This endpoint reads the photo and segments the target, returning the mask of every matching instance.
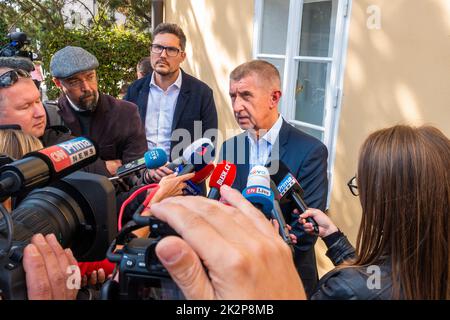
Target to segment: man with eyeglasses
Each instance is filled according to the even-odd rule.
[[[208,137],[215,135],[218,125],[217,114],[212,91],[206,84],[184,72],[179,66],[186,59],[186,37],[182,29],[175,24],[163,23],[157,26],[153,33],[153,42],[151,46],[151,64],[154,71],[145,77],[136,81],[130,86],[124,99],[138,105],[141,119],[145,126],[148,147],[163,147],[170,159],[176,158],[180,155],[176,151],[180,151],[192,142],[202,137],[208,130]],[[173,172],[163,167],[156,170],[150,170],[149,175],[153,181],[159,181],[163,177]],[[190,139],[181,138],[181,132],[176,129],[185,129],[184,133],[189,133]],[[202,136],[196,136],[195,133],[201,133]]]
[[[99,154],[104,163],[103,174],[107,176],[115,174],[118,167],[142,157],[147,150],[144,128],[141,123],[139,114],[136,105],[99,92],[96,69],[99,65],[97,58],[93,55],[80,47],[67,46],[54,54],[50,63],[50,70],[55,84],[62,92],[57,104],[59,109],[58,113],[62,121],[71,131],[74,136],[86,136],[95,141],[99,146]]]

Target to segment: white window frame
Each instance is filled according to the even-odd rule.
[[[330,25],[335,28],[334,33],[332,56],[327,58],[319,57],[309,57],[297,56],[300,40],[302,22],[303,4],[322,0],[290,0],[288,25],[287,29],[286,54],[260,54],[261,42],[261,31],[263,15],[264,0],[254,0],[255,8],[253,42],[253,59],[284,59],[283,89],[283,99],[279,110],[290,123],[323,132],[323,141],[329,152],[328,167],[327,171],[329,182],[328,199],[327,208],[330,201],[330,194],[333,182],[333,169],[335,161],[337,137],[342,99],[344,74],[348,43],[349,24],[352,0],[338,0],[338,5],[332,9],[338,12],[331,15],[336,21]],[[326,62],[332,65],[326,87],[324,125],[320,126],[295,120],[296,102],[296,97],[295,93],[299,62]]]

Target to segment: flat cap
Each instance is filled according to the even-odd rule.
[[[56,52],[51,59],[50,66],[50,70],[53,77],[63,79],[71,76],[77,73],[95,69],[100,65],[96,57],[84,49],[80,47],[70,46],[66,46],[66,47]]]

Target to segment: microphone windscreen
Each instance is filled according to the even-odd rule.
[[[256,186],[261,186],[270,189],[270,177],[269,172],[267,168],[263,166],[256,166],[251,169],[251,170],[248,177],[247,183],[247,187]]]
[[[232,186],[236,177],[237,170],[235,165],[226,161],[223,161],[217,165],[211,176],[209,183],[210,188],[215,188],[219,189],[224,185]]]
[[[195,175],[191,180],[192,182],[196,184],[199,184],[206,180],[212,173],[215,168],[215,165],[212,163],[210,163],[200,170],[196,172],[195,171]]]
[[[158,168],[165,165],[167,161],[167,155],[163,148],[152,148],[144,154],[144,158],[146,167],[148,169],[153,169]]]

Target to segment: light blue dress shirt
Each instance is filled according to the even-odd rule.
[[[265,166],[272,151],[272,147],[275,143],[279,135],[280,130],[283,122],[283,119],[281,115],[279,115],[278,119],[275,123],[270,130],[257,140],[253,130],[247,130],[247,135],[249,142],[250,149],[249,156],[250,165],[249,169],[251,170],[253,167],[258,165]]]

